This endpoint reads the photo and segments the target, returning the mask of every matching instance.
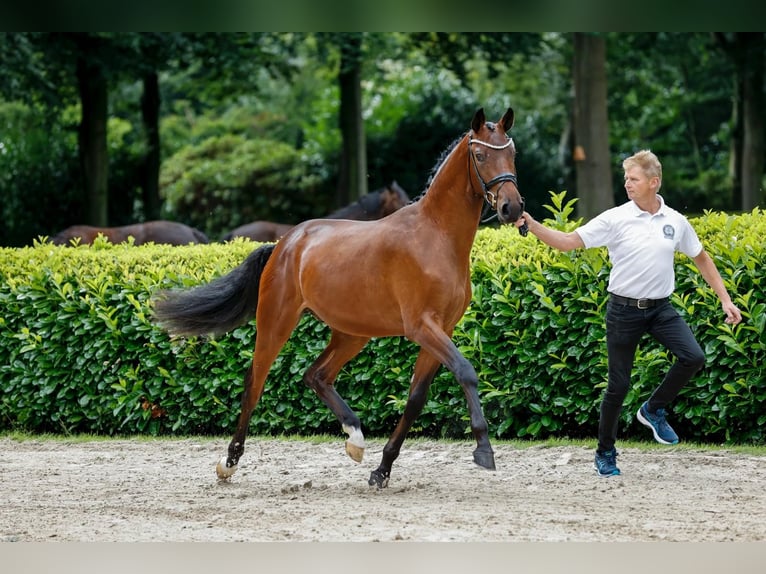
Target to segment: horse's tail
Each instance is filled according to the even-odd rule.
[[[186,291],[163,291],[158,294],[154,302],[154,319],[159,325],[172,334],[179,335],[223,334],[243,324],[254,317],[258,302],[260,279],[263,271],[275,247],[275,244],[267,244],[253,251],[243,263],[226,275],[219,277],[208,283]]]

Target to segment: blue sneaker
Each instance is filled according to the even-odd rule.
[[[637,412],[637,419],[644,425],[652,430],[655,440],[660,443],[670,445],[677,444],[679,440],[677,435],[670,425],[666,422],[666,413],[664,409],[657,409],[656,413],[652,414],[648,412],[646,401]]]
[[[614,448],[610,450],[602,452],[596,449],[594,468],[600,477],[606,477],[620,475],[621,473],[619,469],[616,465],[616,459],[618,452]]]

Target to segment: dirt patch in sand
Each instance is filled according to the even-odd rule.
[[[229,482],[218,482],[213,467],[227,447],[227,440],[118,440],[83,442],[0,439],[0,541],[420,541],[766,541],[766,458],[714,449],[700,451],[673,447],[645,452],[625,447],[618,460],[624,475],[600,480],[593,471],[591,448],[495,445],[497,472],[482,470],[472,463],[473,443],[408,440],[393,468],[389,487],[380,491],[367,486],[370,471],[378,465],[384,441],[369,440],[364,463],[356,464],[345,455],[343,443],[250,438],[238,471]]]

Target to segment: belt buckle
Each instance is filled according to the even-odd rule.
[[[651,300],[649,299],[643,298],[645,299],[637,299],[637,308],[643,310],[650,308],[649,302],[650,304]]]

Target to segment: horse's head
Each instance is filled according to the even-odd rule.
[[[515,162],[516,149],[509,133],[514,121],[513,109],[509,108],[498,123],[487,122],[482,107],[474,115],[468,140],[470,161],[486,200],[496,211],[500,222],[505,223],[515,222],[524,212],[524,200],[519,191],[516,175]]]
[[[408,204],[410,199],[406,192],[400,186],[395,180],[392,183],[384,187],[381,191],[380,197],[381,201],[381,211],[384,216],[394,212]]]

